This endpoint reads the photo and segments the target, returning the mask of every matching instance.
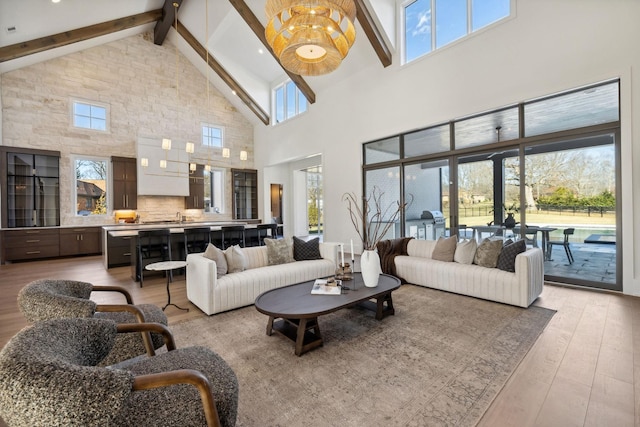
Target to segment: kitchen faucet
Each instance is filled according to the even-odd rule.
[[[181,222],[182,218],[180,211],[178,211],[176,215],[176,218],[177,222]]]

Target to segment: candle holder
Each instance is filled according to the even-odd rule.
[[[335,273],[336,279],[344,281],[349,281],[353,279],[353,273],[351,267],[349,263],[341,263],[336,269]]]

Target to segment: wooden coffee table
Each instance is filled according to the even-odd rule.
[[[357,289],[343,292],[339,295],[312,295],[311,291],[314,280],[267,291],[259,295],[255,301],[256,309],[269,317],[266,330],[267,335],[272,335],[273,331],[279,332],[295,342],[295,354],[298,356],[323,345],[323,342],[318,322],[318,317],[338,310],[356,305],[361,305],[374,311],[376,320],[380,320],[389,315],[394,315],[394,310],[391,293],[399,288],[401,283],[396,277],[384,274],[380,276],[378,286],[374,288],[365,287],[360,273],[355,273],[353,281],[343,282],[346,286]]]

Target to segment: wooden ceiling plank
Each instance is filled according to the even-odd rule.
[[[281,66],[280,62],[268,43],[265,36],[265,28],[258,19],[244,0],[228,0],[230,2],[251,29],[278,63]],[[315,93],[307,83],[301,76],[288,71],[283,66],[283,69],[289,77],[303,94],[310,104],[315,103],[316,99]]]
[[[267,125],[270,123],[270,117],[251,97],[242,87],[209,52],[207,56],[207,50],[178,20],[178,32],[206,63],[208,59],[208,64],[216,73],[236,94],[261,121]]]
[[[167,35],[170,28],[174,26],[175,16],[175,8],[173,4],[174,2],[178,4],[178,9],[182,4],[183,0],[165,0],[162,10],[162,17],[158,20],[154,29],[154,44],[158,45],[162,45]]]
[[[356,16],[367,37],[384,67],[391,65],[392,61],[392,55],[390,50],[382,36],[382,33],[376,24],[364,1],[365,0],[354,0],[357,12]]]
[[[64,46],[78,42],[124,30],[157,21],[162,17],[162,9],[150,11],[93,25],[72,30],[23,42],[3,47],[0,47],[0,62],[4,62],[37,53]]]

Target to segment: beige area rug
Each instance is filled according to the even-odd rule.
[[[360,308],[347,309],[318,318],[325,345],[298,358],[294,353],[294,343],[280,334],[266,335],[267,316],[261,314],[252,306],[208,317],[171,325],[178,346],[203,345],[219,353],[236,372],[240,387],[238,426],[472,426],[477,423],[555,312],[538,306],[524,309],[410,285],[404,285],[392,294],[397,314],[376,322],[373,313]]]

